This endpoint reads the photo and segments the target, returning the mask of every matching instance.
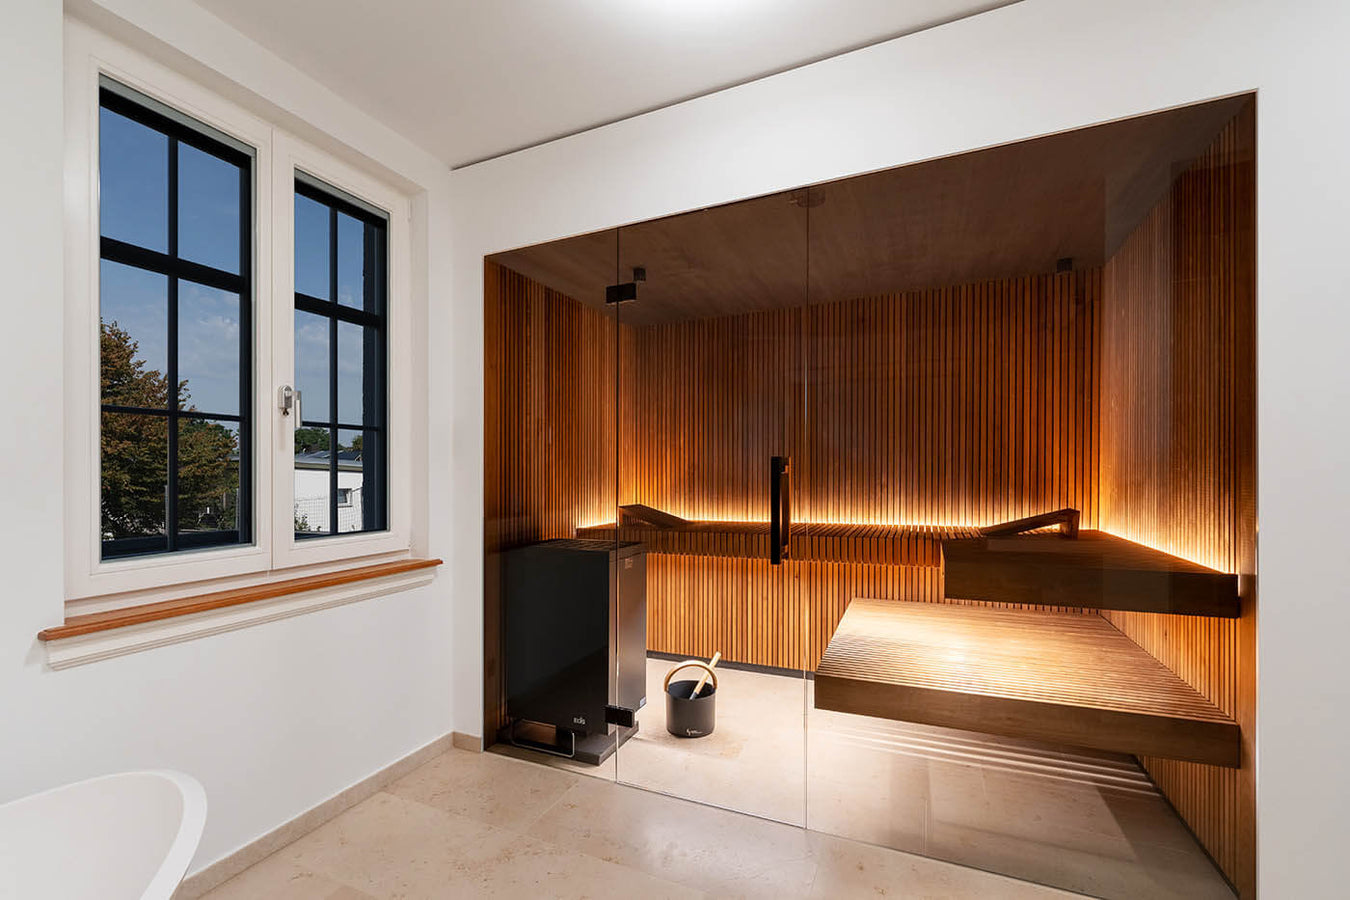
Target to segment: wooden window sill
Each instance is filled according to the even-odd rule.
[[[63,624],[42,630],[37,637],[47,648],[49,666],[61,668],[224,631],[416,587],[430,582],[440,559],[407,559],[202,594],[119,609],[69,617]]]

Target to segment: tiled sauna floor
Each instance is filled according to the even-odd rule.
[[[1102,897],[1232,897],[1194,840],[1131,760],[811,710],[809,746],[802,738],[802,718],[810,707],[801,679],[727,670],[720,673],[718,730],[706,739],[680,740],[665,734],[660,682],[668,663],[649,661],[649,707],[642,713],[640,733],[603,767],[584,767],[528,753],[539,765],[495,753],[447,752],[206,895],[214,900],[259,898],[656,897],[948,897],[1019,898],[1063,896],[1059,891],[981,871],[986,868]],[[807,808],[812,831],[613,783],[616,770],[621,780],[801,824]],[[812,777],[805,792],[804,762],[809,752]]]

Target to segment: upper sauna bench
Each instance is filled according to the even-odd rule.
[[[980,532],[974,527],[793,523],[789,555],[790,560],[843,562],[863,564],[940,567],[944,541],[977,537]],[[619,540],[643,542],[651,553],[748,558],[767,558],[769,554],[769,522],[706,521],[688,520],[643,505],[622,506]],[[615,524],[609,523],[576,529],[577,538],[615,540]]]
[[[989,527],[799,523],[793,527],[789,560],[943,568],[945,597],[1036,605],[1237,618],[1240,614],[1237,576],[1212,569],[1102,531],[1078,529],[1078,510],[1065,509]],[[622,506],[619,540],[643,542],[652,553],[765,559],[769,554],[769,523],[686,520],[644,505]],[[576,529],[578,538],[615,540],[615,525],[610,523]]]

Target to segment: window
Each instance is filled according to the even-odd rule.
[[[300,413],[295,432],[294,525],[297,540],[354,532],[379,531],[386,528],[386,339],[385,334],[387,227],[385,217],[331,188],[303,176],[295,182],[294,221],[294,306],[295,374]]]
[[[99,504],[102,559],[252,542],[251,304],[252,155],[232,140],[215,138],[208,128],[108,81],[99,94]]]
[[[425,439],[412,372],[419,350],[413,343],[411,198],[372,173],[316,146],[80,22],[67,21],[65,214],[66,226],[65,584],[70,615],[174,598],[182,593],[238,586],[408,557],[413,548],[415,447]]]

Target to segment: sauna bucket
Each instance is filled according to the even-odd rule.
[[[715,723],[715,706],[717,686],[717,675],[714,669],[702,661],[691,659],[679,663],[666,674],[663,687],[665,692],[667,729],[673,736],[694,738],[705,736],[713,732]],[[690,697],[699,679],[672,681],[672,677],[680,670],[691,667],[704,669],[710,675],[709,680],[697,698]]]

